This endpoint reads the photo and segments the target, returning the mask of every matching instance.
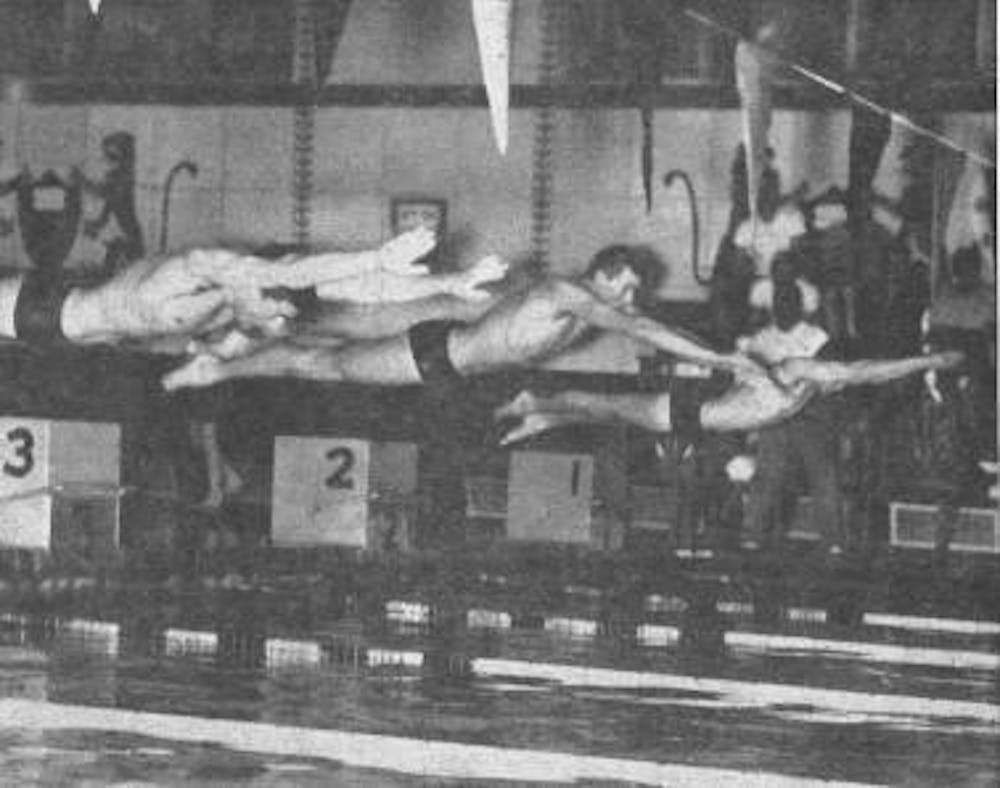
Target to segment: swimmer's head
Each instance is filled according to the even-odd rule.
[[[628,307],[642,301],[656,289],[663,272],[662,264],[656,254],[646,247],[619,244],[606,247],[598,252],[592,259],[584,276],[600,299],[619,307]]]

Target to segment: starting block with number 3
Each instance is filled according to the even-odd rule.
[[[274,546],[295,547],[314,545],[339,545],[379,551],[402,551],[410,548],[417,477],[418,450],[415,444],[396,442],[375,442],[352,438],[278,436],[275,446],[272,495],[271,541]]]
[[[107,558],[118,546],[120,510],[120,427],[116,424],[12,418],[0,418],[0,547],[57,551],[94,559]]]
[[[611,447],[603,447],[592,453],[572,453],[529,451],[511,452],[508,485],[507,518],[507,537],[513,540],[554,542],[585,545],[598,549],[618,549],[623,545],[625,526],[624,517],[627,483],[624,459]]]

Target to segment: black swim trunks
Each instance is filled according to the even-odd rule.
[[[408,335],[412,354],[422,380],[426,383],[435,384],[453,382],[462,378],[453,365],[448,353],[448,337],[453,329],[464,324],[457,321],[436,320],[419,323],[411,328]]]

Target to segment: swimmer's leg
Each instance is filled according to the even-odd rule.
[[[505,433],[499,441],[499,445],[506,446],[546,432],[566,426],[593,423],[597,423],[584,412],[570,412],[566,411],[561,413],[541,412],[535,412],[524,415],[517,424]]]
[[[627,423],[649,430],[658,431],[669,428],[670,420],[669,408],[670,402],[669,394],[610,394],[572,390],[567,390],[546,397],[523,391],[509,403],[497,409],[494,414],[496,419],[523,417],[538,413],[559,414],[576,417],[584,421],[599,423]]]
[[[441,295],[451,295],[457,298],[473,301],[487,301],[492,297],[482,286],[502,279],[507,274],[508,264],[496,257],[491,256],[483,259],[464,271],[420,276],[410,276],[382,271],[356,277],[341,279],[316,285],[317,296],[323,301],[342,301],[360,304],[375,304],[409,302]]]
[[[319,343],[331,337],[343,339],[377,339],[390,337],[404,333],[417,324],[430,321],[474,322],[489,308],[488,304],[460,299],[450,295],[439,295],[408,302],[377,304],[321,304],[303,313],[292,325],[297,339],[304,343],[315,341]]]
[[[248,273],[252,273],[252,285],[258,289],[280,288],[305,289],[336,280],[381,271],[404,275],[419,275],[427,273],[424,266],[416,265],[417,261],[433,249],[436,244],[436,235],[426,228],[418,228],[393,238],[378,249],[351,253],[333,252],[308,255],[264,266],[251,267],[245,264],[246,270],[238,272],[245,278]]]
[[[222,360],[206,355],[197,356],[181,367],[165,376],[162,384],[169,390],[192,387],[203,387],[238,378],[283,377],[330,382],[351,382],[364,384],[394,386],[421,383],[420,373],[413,359],[408,337],[404,335],[383,340],[353,343],[334,349],[303,347],[287,343],[270,346],[250,356],[229,360]]]

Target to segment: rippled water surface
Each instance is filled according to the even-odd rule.
[[[63,580],[42,588],[13,584],[0,599],[0,770],[3,785],[402,785],[524,782],[679,782],[684,775],[699,784],[814,779],[874,784],[995,785],[998,779],[997,626],[976,610],[921,604],[891,626],[866,624],[863,615],[892,600],[861,592],[847,621],[836,612],[843,593],[759,591],[717,572],[622,584],[621,576],[553,565],[543,582],[487,571],[453,571],[395,567],[375,579],[358,573],[196,578],[154,585],[137,578],[94,585]],[[945,632],[941,620],[981,623],[979,631]],[[425,760],[430,746],[445,746],[434,767]]]

